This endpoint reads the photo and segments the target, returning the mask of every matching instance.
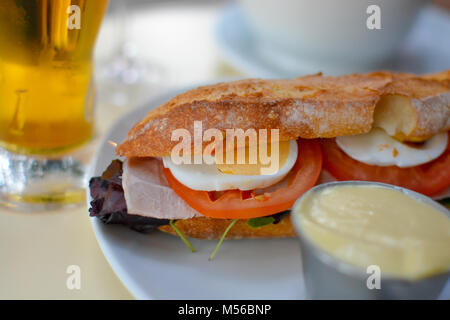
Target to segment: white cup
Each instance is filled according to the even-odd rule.
[[[392,56],[407,34],[416,18],[420,8],[425,4],[427,0],[239,0],[250,28],[262,50],[272,55],[272,59],[289,58],[294,68],[304,69],[298,71],[322,71],[329,73],[360,72],[383,67],[383,62]],[[367,13],[369,5],[377,5],[380,9],[380,23],[381,29],[369,29],[366,22],[373,12]]]

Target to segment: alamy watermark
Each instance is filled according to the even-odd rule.
[[[381,288],[381,268],[377,265],[371,265],[367,267],[366,272],[368,274],[370,274],[366,281],[366,285],[369,290],[372,290],[376,289],[380,290]]]
[[[66,269],[66,274],[70,274],[69,275],[66,280],[66,285],[67,289],[72,290],[80,290],[81,288],[81,268],[77,265],[69,265]]]
[[[366,13],[369,14],[369,15],[366,21],[366,27],[370,30],[380,30],[381,28],[381,8],[377,5],[369,5],[366,10]]]
[[[69,7],[68,5],[66,12],[69,16],[67,22],[67,27],[69,30],[80,29],[81,29],[81,10],[79,6],[77,5],[70,5]]]

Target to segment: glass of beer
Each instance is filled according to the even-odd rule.
[[[77,203],[84,201],[85,173],[91,151],[85,151],[94,132],[93,110],[95,94],[92,61],[94,44],[109,0],[0,0],[0,199],[2,203],[12,207],[25,208],[45,208]]]

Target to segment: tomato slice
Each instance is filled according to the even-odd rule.
[[[272,192],[259,196],[253,197],[248,191],[232,190],[226,191],[215,200],[207,191],[201,191],[193,190],[187,187],[174,178],[169,169],[164,168],[164,173],[171,188],[188,204],[193,208],[205,216],[214,218],[227,219],[245,219],[265,216],[281,212],[290,209],[298,197],[315,185],[321,171],[322,165],[322,155],[319,142],[312,140],[306,140],[300,139],[297,141],[299,153],[295,164],[289,174],[285,179],[289,179],[287,187],[283,187]]]
[[[447,189],[450,185],[450,142],[447,146],[446,151],[438,158],[426,164],[408,168],[400,168],[396,166],[389,166],[385,167],[370,165],[363,163],[353,159],[346,154],[339,148],[334,139],[322,139],[321,142],[324,158],[323,160],[325,169],[338,180],[352,180],[375,181],[400,186],[429,196],[437,194]]]

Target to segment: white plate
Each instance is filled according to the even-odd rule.
[[[139,299],[299,299],[304,298],[299,245],[296,239],[235,240],[225,241],[213,261],[207,261],[215,247],[218,241],[191,240],[198,252],[192,254],[179,238],[159,232],[148,234],[141,234],[122,226],[104,225],[96,218],[91,218],[95,234],[106,258],[117,275],[132,294]],[[94,159],[91,176],[99,176],[114,158],[118,158],[108,140],[119,142],[125,138],[130,128],[150,110],[187,89],[173,91],[152,101],[143,107],[127,114],[114,124],[105,136]]]
[[[272,78],[285,77],[295,77],[305,74],[310,74],[323,71],[327,74],[335,74],[353,72],[364,72],[369,70],[322,70],[308,64],[303,63],[302,60],[281,51],[282,50],[272,51],[266,46],[259,45],[252,35],[246,22],[242,10],[236,5],[230,5],[219,15],[215,28],[215,40],[221,54],[232,66],[252,77]],[[450,31],[450,21],[448,13],[433,6],[428,6],[420,14],[417,21],[396,56],[382,66],[386,69],[417,73],[424,73],[450,69],[450,42],[448,38]]]
[[[297,239],[226,240],[212,262],[207,259],[215,247],[218,241],[200,240],[192,240],[197,253],[191,253],[179,238],[157,231],[151,234],[141,234],[119,225],[105,225],[96,218],[91,218],[95,235],[104,254],[114,271],[131,293],[138,299],[304,299],[305,295],[301,267],[300,248]],[[172,91],[125,115],[112,126],[105,136],[95,156],[90,176],[99,176],[116,156],[113,148],[107,141],[120,142],[125,138],[131,127],[149,111],[190,88],[184,88]],[[450,280],[441,295],[441,299],[450,299]],[[92,200],[88,192],[88,201]]]

